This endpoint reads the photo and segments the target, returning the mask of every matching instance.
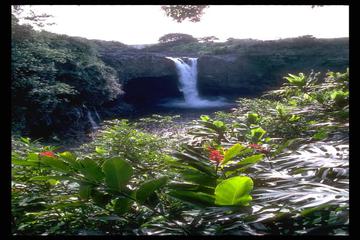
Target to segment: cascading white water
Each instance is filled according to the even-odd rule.
[[[94,111],[95,115],[97,118],[100,123],[101,121],[101,119],[95,107],[94,106]]]
[[[188,64],[183,60],[180,58],[174,58],[168,57],[168,59],[171,59],[175,64],[179,75],[180,91],[183,93],[184,97],[186,103],[190,104],[201,101],[197,88],[197,58],[188,58],[190,62],[190,64]]]
[[[170,106],[186,108],[196,108],[211,107],[215,107],[227,105],[223,100],[219,100],[213,101],[207,100],[200,98],[199,93],[197,87],[197,58],[187,58],[190,64],[180,58],[166,57],[168,59],[172,60],[175,64],[178,73],[179,79],[179,89],[183,94],[185,101],[173,101],[161,105],[166,106]]]
[[[89,111],[87,111],[87,116],[90,123],[92,127],[92,129],[96,129],[99,128],[98,124],[96,123],[92,117],[91,112]]]

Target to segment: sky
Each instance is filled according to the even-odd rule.
[[[214,36],[225,42],[227,38],[269,40],[307,35],[312,35],[318,38],[349,37],[349,6],[326,6],[313,8],[309,5],[294,6],[268,5],[264,6],[238,5],[211,5],[205,10],[200,22],[194,23],[187,20],[180,24],[165,15],[159,5],[98,5],[94,6],[88,5],[34,5],[30,8],[37,13],[45,13],[53,15],[52,21],[57,24],[45,27],[46,31],[74,36],[112,41],[117,41],[127,44],[150,44],[157,43],[159,38],[168,33],[182,33],[189,34],[195,37]]]

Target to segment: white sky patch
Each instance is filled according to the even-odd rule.
[[[240,39],[249,38],[265,40],[293,37],[305,35],[312,35],[318,38],[349,37],[349,6],[326,6],[313,8],[309,5],[295,6],[284,6],[218,5],[211,5],[205,10],[200,22],[194,23],[187,21],[179,23],[166,16],[164,12],[160,9],[160,5],[75,5],[35,5],[30,8],[37,13],[47,13],[54,16],[52,20],[56,25],[44,27],[46,31],[91,39],[112,40],[128,44],[144,44],[157,43],[159,38],[168,33],[186,33],[196,37],[217,36],[222,42],[231,37]]]

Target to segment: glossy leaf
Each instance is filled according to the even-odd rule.
[[[197,170],[188,168],[188,169],[185,170],[181,172],[181,175],[185,181],[191,182],[202,185],[206,186],[210,186],[214,187],[216,184],[216,177],[214,177],[204,173]]]
[[[111,195],[103,193],[97,190],[93,189],[90,194],[91,198],[94,202],[95,204],[99,206],[104,207],[109,203],[111,199]]]
[[[76,161],[76,157],[73,153],[66,151],[67,152],[63,152],[59,154],[60,158],[62,159],[66,162],[70,164],[70,166],[76,169],[78,169],[80,166],[78,162]]]
[[[81,184],[80,185],[79,190],[79,194],[80,198],[84,199],[85,200],[89,199],[91,195],[92,186],[88,184],[83,183]]]
[[[215,176],[216,174],[214,169],[209,165],[211,163],[206,163],[203,161],[202,161],[196,157],[186,153],[176,153],[173,155],[179,159],[179,161],[184,162],[191,166],[192,167],[197,169],[202,172],[206,174]]]
[[[240,166],[247,165],[252,165],[257,163],[263,159],[264,158],[264,154],[256,154],[245,158],[237,163],[237,165],[242,165]]]
[[[104,178],[104,174],[99,166],[94,160],[87,158],[86,159],[79,161],[80,167],[81,165],[80,171],[83,175],[84,173],[85,178],[89,179],[91,181],[100,182]]]
[[[115,158],[109,159],[105,161],[102,167],[103,171],[105,175],[105,181],[108,187],[114,190],[121,191],[126,185],[130,180],[133,173],[133,170],[130,164],[124,160],[116,157]]]
[[[173,190],[175,191],[170,191],[168,194],[173,197],[185,202],[189,203],[196,206],[203,207],[212,206],[214,205],[214,201],[215,199],[213,195],[208,194],[200,192],[185,191],[177,190]]]
[[[152,194],[157,190],[165,186],[168,181],[168,177],[166,176],[164,176],[157,179],[151,180],[142,184],[139,188],[136,193],[136,198],[139,203],[144,203],[150,196]]]
[[[42,163],[56,170],[61,171],[67,173],[71,171],[70,167],[64,162],[58,158],[49,157],[45,156],[42,156],[41,159],[41,163]]]
[[[116,199],[114,205],[114,211],[116,214],[121,216],[122,215],[129,211],[131,206],[132,200],[128,198],[124,197],[120,197]]]
[[[241,151],[245,149],[246,147],[238,143],[234,145],[227,150],[226,150],[224,155],[224,159],[221,163],[221,165],[224,165],[229,161],[238,155]]]
[[[215,204],[220,205],[225,205],[229,206],[238,205],[242,205],[247,206],[252,199],[252,198],[249,194],[253,187],[253,182],[251,178],[244,176],[237,176],[225,180],[218,184],[215,190]]]

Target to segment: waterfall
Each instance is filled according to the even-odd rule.
[[[188,58],[190,62],[190,64],[188,64],[183,60],[180,58],[176,58],[166,57],[171,60],[175,63],[179,76],[180,89],[179,90],[183,93],[185,101],[188,104],[192,104],[201,101],[197,88],[197,58]]]
[[[172,60],[175,64],[179,78],[179,90],[183,93],[184,101],[172,101],[161,105],[170,107],[193,108],[216,107],[227,105],[223,100],[217,100],[213,101],[202,99],[199,94],[197,87],[197,58],[186,58],[189,63],[184,60],[180,58],[166,57],[168,59]]]
[[[101,119],[95,107],[94,106],[94,111],[95,115],[97,118],[100,123],[101,121]]]
[[[98,124],[96,123],[92,117],[91,112],[89,111],[87,111],[87,116],[90,123],[92,127],[92,129],[96,129],[99,128]]]
[[[99,126],[94,120],[92,116],[91,112],[85,104],[83,104],[83,108],[84,108],[87,114],[87,118],[90,123],[93,130],[98,129],[99,127]],[[96,110],[96,108],[94,108],[96,116],[100,122],[100,118]]]

